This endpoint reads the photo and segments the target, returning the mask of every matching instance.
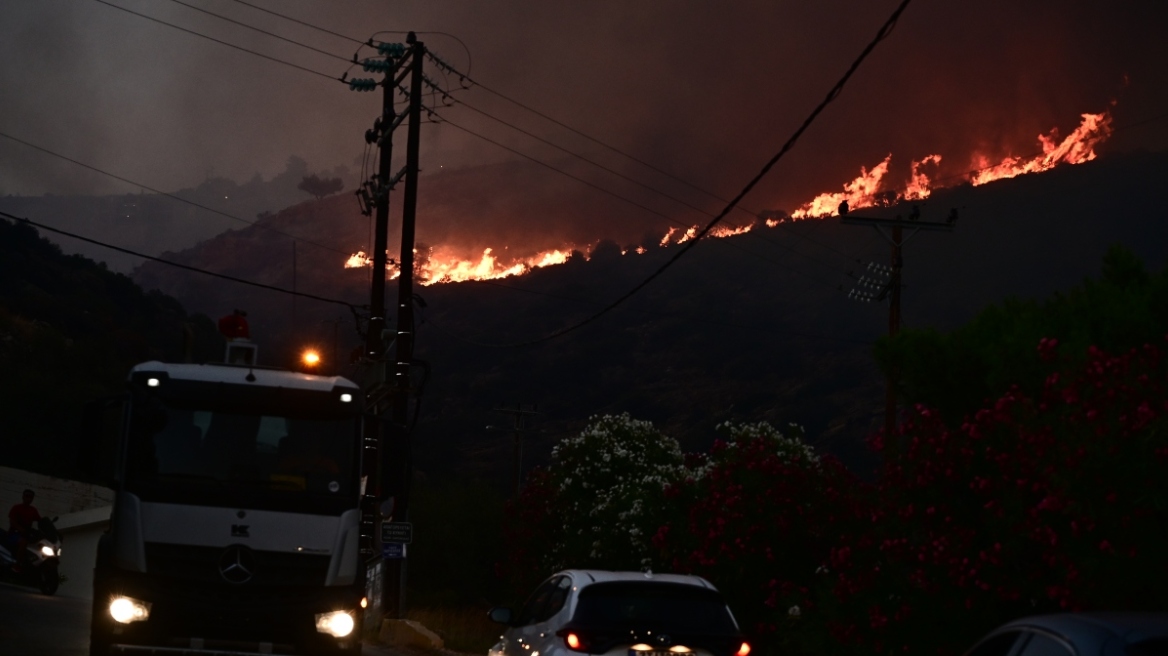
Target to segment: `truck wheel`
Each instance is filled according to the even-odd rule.
[[[46,564],[41,567],[38,575],[39,579],[39,588],[42,593],[46,595],[53,595],[57,591],[60,581],[57,564]]]

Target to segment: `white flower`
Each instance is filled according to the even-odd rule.
[[[791,618],[796,618],[801,616],[801,610],[798,605],[794,605],[789,609],[788,614]]]

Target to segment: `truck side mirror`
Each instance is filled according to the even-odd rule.
[[[93,400],[84,406],[77,453],[78,457],[77,469],[81,477],[88,482],[107,487],[115,487],[117,480],[124,410],[128,399],[125,394]]]

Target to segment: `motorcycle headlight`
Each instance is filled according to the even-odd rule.
[[[112,618],[116,621],[123,624],[128,624],[137,621],[144,621],[148,619],[150,611],[150,604],[128,597],[120,596],[112,599],[109,605],[109,612]]]
[[[47,557],[51,557],[56,555],[56,553],[52,546],[45,545],[40,546],[40,552],[43,556]]]
[[[316,623],[316,628],[318,632],[325,633],[333,636],[339,638],[345,637],[352,633],[355,627],[355,621],[350,613],[343,611],[337,611],[335,612],[319,614],[315,615]]]

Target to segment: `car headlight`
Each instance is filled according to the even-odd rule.
[[[53,547],[46,545],[41,545],[40,550],[41,554],[46,557],[51,557],[57,555]]]
[[[316,628],[318,632],[325,633],[338,638],[346,637],[352,633],[355,627],[355,621],[353,617],[350,613],[343,611],[336,611],[334,612],[318,614],[315,616],[316,622]]]
[[[124,624],[128,624],[137,621],[144,621],[148,619],[150,611],[150,604],[128,597],[120,596],[112,599],[109,605],[109,614],[115,621]]]

